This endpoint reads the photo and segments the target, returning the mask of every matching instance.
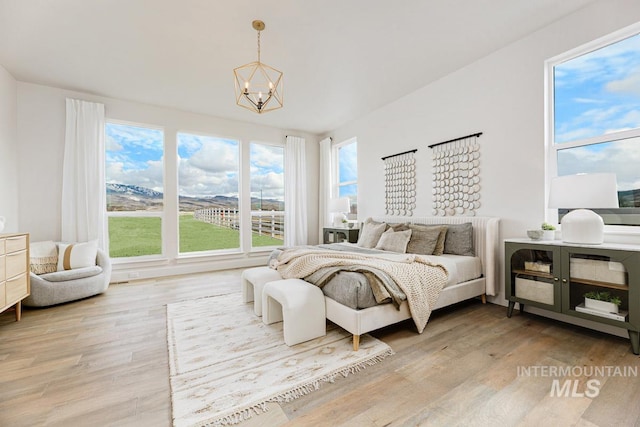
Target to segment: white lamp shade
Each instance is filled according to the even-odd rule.
[[[350,201],[348,197],[343,197],[341,198],[334,198],[330,199],[329,204],[329,212],[334,213],[350,213]]]
[[[619,208],[618,201],[616,179],[616,174],[601,173],[599,174],[583,174],[563,176],[552,179],[549,198],[549,207],[556,208],[574,209],[563,217],[561,223],[562,240],[567,243],[584,244],[601,244],[604,240],[604,221],[597,213],[584,208]]]
[[[590,209],[605,208],[619,208],[618,201],[616,175],[612,173],[599,173],[597,174],[585,174],[569,175],[557,177],[551,180],[549,199],[549,208],[556,208],[575,209],[584,208]]]

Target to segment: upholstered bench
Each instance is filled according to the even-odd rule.
[[[244,270],[241,276],[241,283],[243,302],[247,303],[254,302],[254,313],[258,316],[262,316],[262,294],[264,285],[268,282],[282,279],[282,278],[278,271],[267,266],[261,266],[259,267],[251,268]]]
[[[262,313],[263,323],[270,324],[283,321],[283,333],[285,343],[290,346],[322,336],[326,335],[325,301],[323,292],[319,287],[300,279],[285,279],[266,283],[262,292]]]

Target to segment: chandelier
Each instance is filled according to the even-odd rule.
[[[258,32],[257,39],[257,60],[234,69],[236,102],[240,106],[259,113],[267,112],[273,110],[283,107],[283,91],[282,87],[283,83],[283,73],[261,62],[260,55],[260,32],[265,29],[265,23],[259,20],[254,20],[252,23],[253,28]]]

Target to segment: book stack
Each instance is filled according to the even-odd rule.
[[[585,307],[585,303],[582,303],[575,307],[576,311],[593,315],[605,318],[607,318],[619,321],[626,321],[628,313],[627,311],[621,310],[617,313],[603,311]]]

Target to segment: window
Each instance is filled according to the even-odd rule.
[[[177,133],[178,161],[179,231],[179,253],[185,253],[215,250],[240,249],[239,173],[239,142],[235,140],[183,133]]]
[[[357,212],[357,140],[354,138],[334,146],[334,156],[335,160],[334,164],[337,165],[335,173],[335,190],[332,197],[347,197],[350,199],[351,209],[350,213],[356,216]]]
[[[252,248],[282,245],[284,241],[284,147],[252,142],[250,146],[250,174],[251,196],[251,224]]]
[[[626,30],[622,33],[615,34],[548,61],[547,68],[549,80],[548,97],[549,125],[547,170],[549,177],[580,173],[616,172],[620,209],[595,210],[603,216],[606,224],[617,225],[640,225],[640,170],[637,166],[640,162],[640,30],[636,25],[634,31]],[[560,216],[566,211],[559,210]]]
[[[163,194],[164,182],[163,173],[164,137],[163,130],[133,125],[108,122],[105,127],[106,141],[106,163],[105,172],[109,244],[109,255],[114,258],[153,255],[161,255],[163,246],[161,229],[164,206]]]

